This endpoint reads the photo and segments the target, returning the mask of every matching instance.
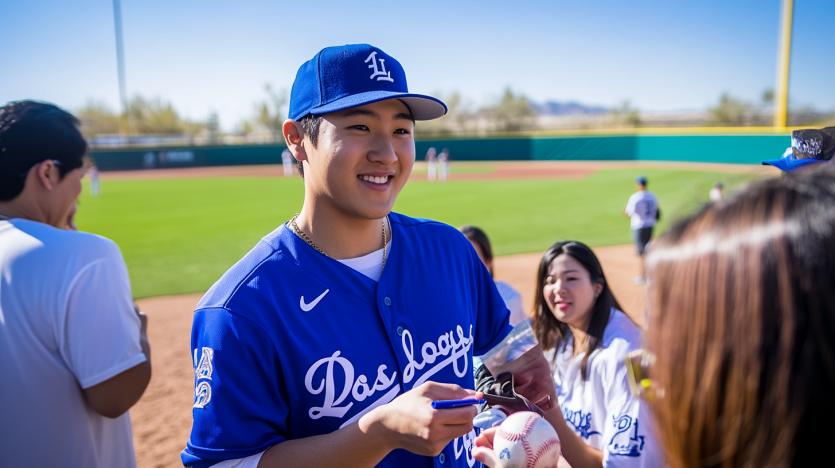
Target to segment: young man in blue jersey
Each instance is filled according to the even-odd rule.
[[[261,467],[298,466],[383,467],[472,467],[478,463],[472,457],[474,407],[434,410],[430,402],[475,397],[471,357],[486,353],[509,333],[508,312],[489,274],[467,239],[454,228],[434,221],[414,219],[390,211],[410,174],[415,160],[414,121],[437,118],[446,113],[446,106],[435,98],[409,93],[401,64],[380,49],[362,44],[326,48],[300,68],[292,89],[289,115],[282,132],[305,180],[305,198],[300,213],[268,235],[218,281],[197,305],[192,334],[195,386],[192,434],[181,458],[186,466]],[[534,401],[556,401],[548,365],[517,377],[527,381],[527,395]]]

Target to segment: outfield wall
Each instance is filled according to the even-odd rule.
[[[460,139],[416,140],[417,159],[423,160],[429,148],[449,149],[452,160],[465,161],[562,160],[602,160],[673,161],[748,164],[759,164],[762,159],[778,158],[790,144],[789,135],[627,135],[605,136],[530,136]],[[284,145],[248,145],[244,146],[209,146],[106,150],[91,150],[99,170],[129,170],[171,167],[190,167],[232,165],[280,164]]]

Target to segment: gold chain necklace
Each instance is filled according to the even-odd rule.
[[[291,226],[296,234],[310,246],[323,255],[328,256],[323,250],[313,243],[310,239],[299,227],[296,222],[299,213],[296,213],[294,217],[290,221]],[[384,217],[382,221],[382,240],[383,256],[381,274],[384,269],[387,258],[387,245],[386,222],[386,217]]]

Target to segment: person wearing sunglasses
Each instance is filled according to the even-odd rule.
[[[146,335],[146,318],[134,308],[127,270],[118,247],[111,241],[96,235],[65,229],[72,224],[72,214],[82,187],[83,163],[87,145],[78,128],[78,120],[54,105],[22,100],[0,107],[0,376],[0,466],[34,466],[136,467],[128,409],[134,405],[144,392],[151,376],[150,351]]]
[[[563,458],[574,468],[599,467],[648,467],[665,466],[650,426],[651,422],[646,405],[629,390],[626,359],[628,353],[641,348],[641,329],[623,312],[609,287],[599,261],[590,248],[580,242],[562,241],[554,244],[543,254],[538,271],[533,314],[533,329],[553,368],[558,408],[545,412],[545,418],[555,429],[560,439]],[[476,440],[477,449],[473,452],[477,459],[489,463],[495,460],[491,455],[494,428],[486,431]]]
[[[637,371],[637,385],[652,402],[658,430],[671,467],[789,467],[828,466],[829,450],[835,431],[835,294],[835,167],[822,163],[806,170],[786,172],[780,177],[759,181],[718,204],[710,204],[678,223],[657,240],[647,259],[649,279],[647,352]]]

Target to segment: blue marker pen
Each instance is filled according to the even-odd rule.
[[[462,400],[449,400],[433,401],[431,405],[433,409],[445,409],[461,407],[482,404],[486,403],[484,399],[464,399]]]

